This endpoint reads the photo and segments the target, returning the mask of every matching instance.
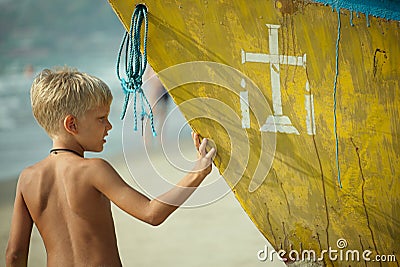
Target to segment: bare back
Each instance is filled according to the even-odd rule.
[[[92,159],[84,159],[70,153],[60,153],[56,155],[50,155],[45,159],[24,171],[20,179],[20,190],[30,214],[38,229],[43,239],[47,253],[48,266],[121,266],[118,252],[110,201],[92,185],[93,175],[98,175],[88,170]]]

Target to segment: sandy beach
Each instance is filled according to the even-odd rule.
[[[232,193],[228,194],[214,203],[195,208],[180,208],[160,226],[152,227],[130,216],[113,205],[113,212],[120,253],[124,266],[285,266],[276,260],[272,263],[268,260],[261,263],[257,258],[257,252],[263,248],[267,242],[250,220],[237,201]],[[16,180],[11,179],[0,183],[0,252],[0,266],[4,265],[4,253],[8,238]],[[32,236],[29,258],[29,266],[46,266],[45,250],[38,231],[34,228]],[[137,189],[139,189],[131,175],[122,155],[108,159],[125,180]],[[143,167],[135,171],[134,175],[149,175],[152,166],[146,166],[147,162],[141,156],[135,159],[137,165]],[[160,155],[152,158],[152,164],[162,172],[164,157]],[[194,153],[193,148],[187,145],[184,153]],[[166,168],[165,172],[172,172]],[[206,179],[212,180],[213,176]]]

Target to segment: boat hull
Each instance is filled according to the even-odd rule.
[[[145,1],[149,17],[148,60],[179,107],[193,129],[216,142],[218,154],[214,162],[246,212],[260,231],[276,249],[285,251],[311,249],[321,255],[322,250],[335,249],[339,251],[357,250],[360,254],[367,249],[372,251],[371,258],[375,255],[400,255],[400,152],[400,87],[400,23],[344,10],[334,10],[322,4],[299,1],[255,1],[248,5],[246,1]],[[124,25],[129,28],[134,6],[140,1],[109,1]],[[335,260],[325,256],[323,261],[328,265],[365,265],[364,260],[350,262]]]

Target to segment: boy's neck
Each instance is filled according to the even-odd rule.
[[[71,152],[82,157],[84,157],[84,153],[85,151],[78,143],[74,142],[66,142],[61,140],[57,138],[54,138],[53,141],[53,145],[51,151],[56,153],[59,152]]]
[[[74,150],[65,148],[54,148],[50,150],[50,154],[55,153],[53,154],[57,154],[61,152],[69,152],[74,154],[78,156],[83,158],[84,156],[85,155],[81,154]]]

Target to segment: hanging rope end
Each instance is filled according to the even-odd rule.
[[[338,184],[340,189],[342,189],[343,188],[341,180],[340,170],[339,168],[338,177]]]
[[[142,136],[144,131],[144,118],[151,118],[151,127],[153,136],[156,136],[153,119],[153,116],[151,106],[144,93],[142,87],[142,79],[147,63],[147,43],[148,23],[147,16],[148,10],[146,4],[138,4],[135,8],[131,21],[130,31],[125,33],[119,50],[116,67],[117,76],[120,81],[123,92],[125,95],[122,111],[120,118],[122,121],[125,117],[129,101],[130,94],[133,94],[134,131],[138,131],[137,101],[137,96],[139,96],[142,110],[141,117],[141,124]],[[120,76],[119,68],[123,55],[124,45],[125,47],[125,71],[126,79]],[[144,20],[143,55],[140,50],[141,38],[141,28],[143,20]],[[146,104],[148,108],[149,113],[146,112]]]
[[[120,114],[120,120],[123,120],[125,116],[125,112],[122,112],[121,116]]]

